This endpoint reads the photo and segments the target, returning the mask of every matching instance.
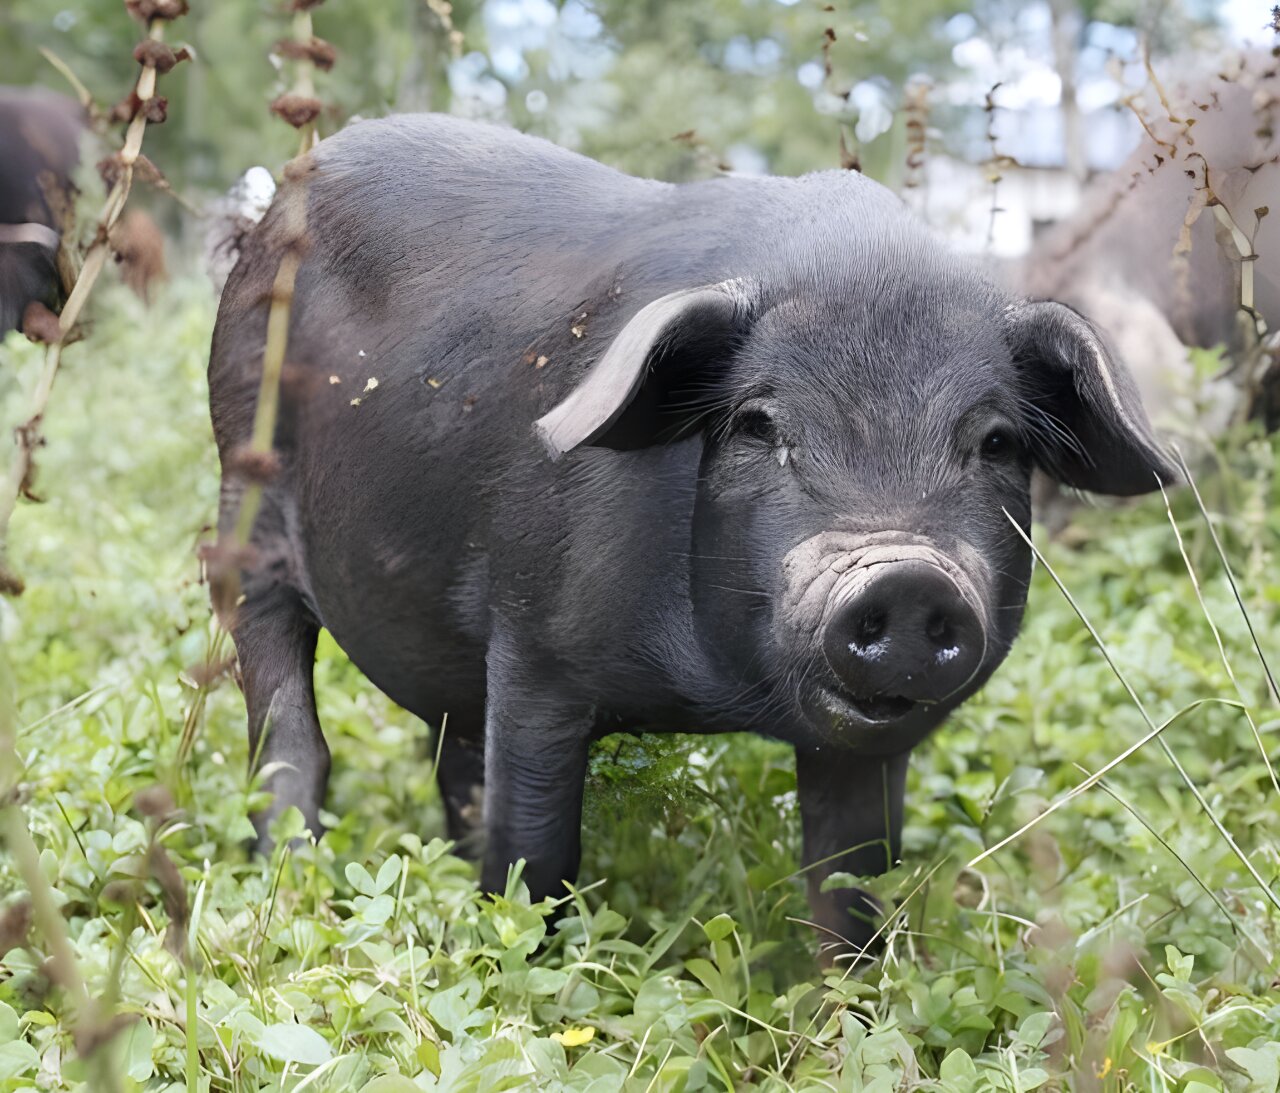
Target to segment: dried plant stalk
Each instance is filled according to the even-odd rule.
[[[316,122],[323,106],[315,96],[314,75],[318,66],[322,66],[327,70],[333,66],[335,53],[332,45],[314,36],[311,10],[324,0],[293,0],[292,39],[277,46],[277,51],[294,62],[294,82],[290,90],[279,96],[271,103],[271,111],[298,130],[300,140],[298,154],[302,155],[311,150],[318,141]]]
[[[280,390],[286,355],[295,280],[305,248],[306,224],[306,191],[280,205],[283,248],[271,293],[261,375],[251,438],[239,459],[243,468],[267,468],[275,466],[274,439],[280,404]],[[295,67],[295,79],[291,89],[274,100],[270,110],[300,132],[299,156],[284,169],[285,180],[303,186],[310,164],[306,156],[319,140],[315,122],[322,108],[315,97],[314,76],[319,56],[327,70],[332,64],[332,47],[314,36],[311,10],[323,0],[293,0],[292,40],[276,48],[291,59]],[[247,550],[262,499],[265,474],[248,474],[242,491],[228,543],[225,539],[205,558],[210,561],[209,581],[222,626],[230,628],[240,597],[240,569],[249,557]]]
[[[1012,157],[1001,154],[998,149],[995,127],[996,113],[999,107],[995,100],[995,93],[1003,85],[997,81],[987,92],[984,101],[984,110],[987,120],[986,137],[990,150],[990,155],[984,165],[987,170],[987,179],[991,187],[991,203],[989,213],[986,247],[990,251],[995,245],[995,230],[998,213],[1005,211],[999,204],[999,187],[1003,177],[1003,171],[1016,163]]]
[[[0,589],[13,594],[22,591],[22,582],[12,573],[5,556],[9,524],[19,496],[28,491],[35,449],[42,443],[40,429],[60,364],[62,351],[105,264],[110,247],[109,236],[127,201],[149,116],[144,106],[155,97],[157,71],[154,63],[144,62],[130,100],[138,104],[127,128],[124,145],[115,158],[119,169],[98,219],[94,236],[54,330],[48,332],[46,354],[26,421],[15,430],[16,449],[0,500]],[[113,1017],[112,984],[100,999],[92,995],[80,971],[73,946],[49,882],[40,866],[40,854],[19,804],[16,784],[0,785],[0,836],[10,850],[29,895],[32,919],[48,947],[50,975],[69,997],[74,1014],[71,1020],[77,1050],[89,1065],[89,1088],[111,1093],[121,1089],[120,1069],[107,1047],[121,1027]],[[6,663],[0,688],[0,770],[10,772],[15,783],[23,767],[15,743],[13,689]],[[167,18],[158,16],[149,22],[148,41],[162,43]],[[64,232],[59,267],[70,268],[66,253],[69,233]],[[71,79],[82,99],[87,94],[77,80]]]
[[[19,497],[29,492],[36,449],[43,443],[41,428],[68,335],[77,322],[110,253],[109,236],[128,199],[148,120],[148,111],[140,107],[155,98],[157,71],[153,61],[143,64],[132,96],[140,104],[129,123],[121,151],[114,157],[119,169],[97,221],[94,237],[65,305],[58,318],[57,335],[48,345],[27,418],[15,431],[15,452],[0,497],[0,591],[18,595],[23,589],[23,582],[11,569],[7,556],[9,525]],[[148,40],[163,43],[166,18],[154,18],[149,26]],[[67,236],[63,234],[63,247],[68,246]]]
[[[272,288],[260,386],[249,450],[251,456],[270,457],[273,453],[274,435],[279,412],[280,382],[284,367],[295,282],[303,251],[306,222],[305,195],[300,195],[298,199],[287,204],[284,230],[288,241],[280,262]],[[242,497],[235,530],[237,547],[244,548],[248,543],[261,501],[262,483],[256,479],[249,483]]]
[[[932,86],[927,79],[916,78],[908,82],[905,91],[904,111],[906,138],[906,148],[903,189],[915,189],[920,187],[924,180],[927,146],[927,132],[930,105],[929,100]]]

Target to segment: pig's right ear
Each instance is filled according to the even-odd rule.
[[[565,399],[534,423],[534,430],[554,460],[580,445],[596,445],[625,450],[644,447],[689,435],[707,408],[698,404],[712,386],[715,362],[723,359],[743,335],[752,310],[752,287],[738,279],[693,289],[674,292],[651,302],[635,314]]]

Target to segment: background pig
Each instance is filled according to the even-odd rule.
[[[284,805],[297,805],[315,831],[329,764],[310,677],[318,630],[324,625],[378,688],[426,720],[449,718],[438,771],[453,837],[467,838],[466,806],[484,783],[484,885],[499,890],[517,857],[534,898],[556,893],[578,866],[583,781],[590,741],[615,729],[757,730],[795,745],[812,914],[827,934],[862,946],[871,936],[866,896],[819,888],[831,872],[877,873],[898,855],[907,754],[999,665],[1017,635],[1031,557],[1008,517],[1027,528],[1032,465],[1078,488],[1121,494],[1145,492],[1173,475],[1152,437],[1131,380],[1086,321],[1063,305],[1012,299],[972,267],[944,251],[887,190],[851,172],[671,185],[629,178],[539,140],[439,116],[406,116],[351,126],[298,164],[231,275],[222,299],[210,365],[212,417],[224,465],[223,532],[236,522],[274,273],[303,211],[309,231],[293,304],[284,406],[275,438],[282,465],[267,487],[233,624],[255,752],[273,768],[274,806],[257,819],[260,833]]]
[[[62,292],[55,261],[59,243],[58,204],[69,200],[71,174],[79,160],[78,143],[83,124],[83,111],[73,99],[40,89],[0,87],[0,336],[20,326],[26,305],[34,300],[52,306]]]
[[[1150,92],[1142,109],[1149,129],[1124,165],[1092,187],[1079,210],[1039,240],[1020,271],[1019,282],[1088,312],[1122,347],[1156,423],[1218,432],[1233,414],[1264,414],[1271,429],[1280,425],[1280,371],[1274,364],[1205,389],[1196,379],[1183,346],[1249,349],[1257,329],[1274,336],[1280,327],[1280,63],[1269,53],[1255,52],[1223,58],[1210,69],[1202,62],[1167,86],[1168,109]],[[1241,313],[1242,254],[1213,207],[1220,204],[1247,239],[1246,253],[1253,282],[1253,315]]]

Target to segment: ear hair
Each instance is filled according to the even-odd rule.
[[[701,339],[710,334],[728,338],[744,323],[751,310],[755,294],[749,282],[735,279],[708,286],[674,292],[651,302],[636,313],[568,396],[534,423],[534,430],[554,461],[578,446],[598,440],[619,418],[641,388],[654,360],[685,334],[696,333]]]

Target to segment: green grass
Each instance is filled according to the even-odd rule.
[[[883,959],[859,975],[817,972],[798,870],[794,775],[786,749],[746,736],[607,741],[592,760],[582,892],[555,905],[530,906],[518,882],[499,900],[480,896],[473,868],[447,853],[426,728],[377,694],[326,640],[315,673],[323,723],[334,752],[330,832],[318,846],[262,863],[246,856],[247,762],[241,695],[226,676],[204,693],[196,684],[214,633],[194,551],[213,515],[218,484],[202,375],[214,303],[200,280],[175,282],[150,314],[114,287],[100,297],[89,341],[70,350],[53,399],[38,485],[49,501],[16,513],[11,546],[28,592],[0,609],[16,693],[22,807],[89,987],[126,1017],[106,1051],[121,1088],[155,1090],[636,1090],[1275,1090],[1280,1059],[1276,909],[1215,826],[1218,822],[1274,891],[1280,809],[1258,738],[1276,762],[1279,719],[1204,525],[1187,490],[1173,496],[1174,512],[1257,727],[1255,739],[1197,601],[1161,500],[1085,513],[1068,542],[1043,547],[1158,725],[1199,700],[1161,736],[1202,794],[1209,816],[1154,742],[973,870],[965,866],[1150,730],[1072,609],[1039,566],[1024,635],[994,681],[914,758],[903,864],[873,886],[898,907]],[[36,928],[0,958],[0,1090],[93,1088],[72,1039],[76,1016],[42,967],[47,943]],[[1201,483],[1223,533],[1262,643],[1280,659],[1278,447],[1236,438],[1223,456],[1232,471]],[[17,422],[38,351],[11,338],[0,366],[2,420]],[[11,859],[0,852],[0,917],[25,898]]]

